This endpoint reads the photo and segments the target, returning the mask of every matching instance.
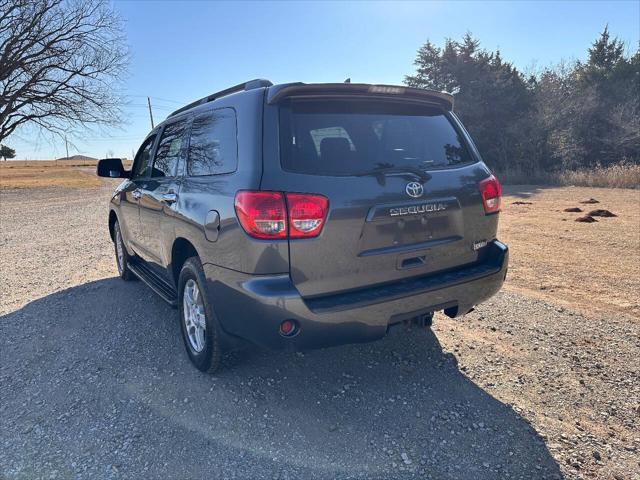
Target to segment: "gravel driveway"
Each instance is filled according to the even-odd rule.
[[[217,376],[202,374],[190,365],[181,341],[177,314],[140,282],[125,283],[115,278],[113,254],[106,227],[106,204],[111,186],[93,190],[39,190],[2,192],[0,204],[0,479],[74,478],[206,478],[297,479],[301,478],[452,479],[640,478],[638,460],[638,325],[617,317],[596,322],[552,305],[511,293],[502,293],[460,322],[437,316],[434,330],[399,331],[378,342],[295,354],[249,349],[234,353]],[[582,358],[600,347],[579,339],[600,335],[614,346],[600,353],[602,359]],[[587,376],[590,388],[581,388],[579,371],[599,362]],[[553,417],[560,415],[571,429],[558,429]],[[599,423],[588,423],[592,413]]]

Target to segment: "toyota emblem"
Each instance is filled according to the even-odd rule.
[[[407,194],[411,197],[416,198],[420,198],[423,194],[423,185],[417,182],[411,182],[407,184],[405,189]]]

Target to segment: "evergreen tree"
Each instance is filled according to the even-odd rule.
[[[0,145],[0,156],[5,162],[8,158],[9,159],[15,158],[15,150],[5,145]]]
[[[428,40],[418,51],[414,64],[416,74],[405,76],[405,84],[414,87],[455,92],[455,110],[473,136],[486,162],[500,171],[513,169],[533,173],[565,168],[588,167],[623,162],[640,162],[640,46],[632,56],[625,55],[625,43],[610,35],[607,26],[588,50],[586,62],[563,63],[526,78],[509,62],[504,59],[500,51],[490,52],[482,48],[479,41],[467,32],[459,42],[447,38],[442,49]]]
[[[428,41],[419,49],[415,62],[417,73],[405,77],[405,83],[409,86],[456,92],[455,99],[455,109],[473,136],[480,150],[489,164],[503,168],[515,160],[514,153],[526,150],[523,138],[517,127],[518,123],[528,115],[532,108],[530,92],[522,75],[508,62],[504,61],[499,52],[492,53],[480,48],[480,42],[467,32],[459,43],[448,38],[441,50]]]

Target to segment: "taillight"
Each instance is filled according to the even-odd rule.
[[[310,194],[290,193],[286,193],[289,220],[290,238],[306,238],[318,236],[322,229],[328,209],[328,200],[325,196]]]
[[[500,183],[492,174],[490,177],[480,182],[479,187],[483,203],[484,209],[486,213],[494,213],[500,211],[501,197],[501,190]]]
[[[263,191],[241,191],[236,194],[235,201],[235,210],[241,225],[247,234],[255,238],[264,239],[306,238],[310,238],[319,235],[324,225],[328,209],[328,199],[324,196],[312,194],[290,193]]]
[[[283,194],[279,192],[253,191],[241,191],[236,194],[235,201],[235,207],[236,213],[241,224],[246,233],[255,238],[266,239],[283,239],[287,237],[287,222],[286,207]]]

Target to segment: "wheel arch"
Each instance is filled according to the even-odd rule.
[[[171,259],[170,268],[174,283],[177,288],[180,272],[185,261],[189,258],[195,256],[200,257],[194,245],[188,240],[182,237],[179,237],[174,240],[171,250]]]
[[[115,223],[118,219],[117,215],[114,210],[110,210],[108,224],[110,237],[113,242],[114,240],[114,233]]]

